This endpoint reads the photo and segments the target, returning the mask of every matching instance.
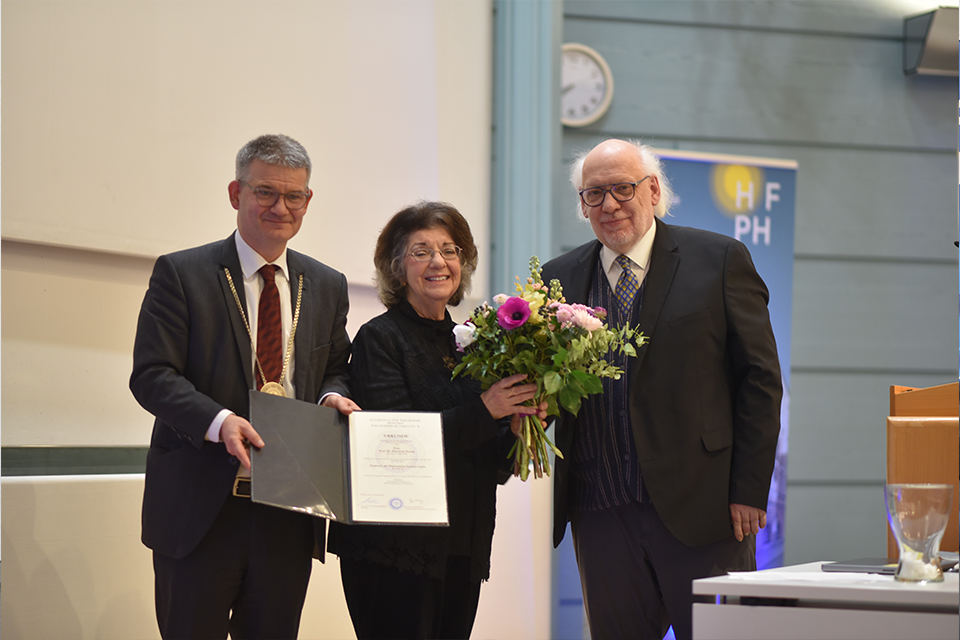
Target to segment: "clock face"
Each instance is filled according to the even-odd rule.
[[[583,126],[593,123],[605,114],[611,103],[613,91],[613,81],[611,72],[603,58],[591,48],[577,44],[565,44],[563,48],[561,84],[561,121],[568,126]]]

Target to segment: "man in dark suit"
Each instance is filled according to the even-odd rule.
[[[619,359],[625,373],[619,381],[606,380],[604,393],[589,397],[575,420],[567,413],[557,427],[558,446],[567,456],[556,465],[554,543],[558,546],[570,521],[592,639],[661,638],[671,622],[679,639],[692,637],[692,579],[755,568],[755,534],[766,525],[766,503],[776,453],[782,391],[778,356],[767,309],[768,293],[744,245],[730,238],[701,230],[668,225],[657,219],[667,213],[672,195],[658,158],[643,144],[608,139],[574,162],[570,176],[581,197],[580,210],[598,238],[545,264],[543,280],[560,279],[567,301],[606,307],[610,324],[638,326],[650,340],[635,357]]]
[[[230,203],[237,211],[237,231],[227,239],[158,258],[139,315],[130,388],[139,403],[156,417],[147,461],[142,520],[142,542],[154,551],[157,620],[163,638],[270,638],[296,638],[315,545],[313,517],[251,502],[249,495],[250,446],[265,446],[248,419],[248,390],[270,384],[274,393],[334,407],[346,414],[358,407],[346,397],[350,343],[345,328],[348,302],[345,276],[309,257],[286,248],[287,242],[298,232],[313,192],[308,187],[311,165],[305,148],[287,136],[267,135],[248,142],[237,155],[235,180],[228,185]],[[318,535],[322,541],[325,521],[320,520]],[[259,308],[268,302],[273,316]]]

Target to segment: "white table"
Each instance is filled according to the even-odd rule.
[[[693,635],[695,640],[800,640],[825,639],[902,640],[908,638],[940,638],[956,640],[960,637],[960,581],[956,573],[945,574],[945,582],[922,584],[896,582],[892,576],[850,573],[824,573],[820,568],[822,561],[802,565],[695,580],[693,584],[693,594],[716,597],[716,604],[695,604],[693,610]]]

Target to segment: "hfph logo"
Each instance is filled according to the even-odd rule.
[[[781,185],[776,182],[766,182],[763,168],[741,165],[715,165],[711,170],[711,190],[714,202],[720,212],[734,220],[734,237],[745,242],[750,238],[755,246],[761,242],[766,245],[770,245],[771,220],[769,216],[755,215],[760,207],[766,212],[771,212],[774,203],[780,201],[779,192]]]

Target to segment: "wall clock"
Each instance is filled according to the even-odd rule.
[[[565,43],[562,49],[561,76],[561,120],[564,125],[572,127],[581,127],[594,123],[606,113],[612,101],[614,87],[612,74],[607,63],[601,55],[593,49],[585,45],[573,43]]]

